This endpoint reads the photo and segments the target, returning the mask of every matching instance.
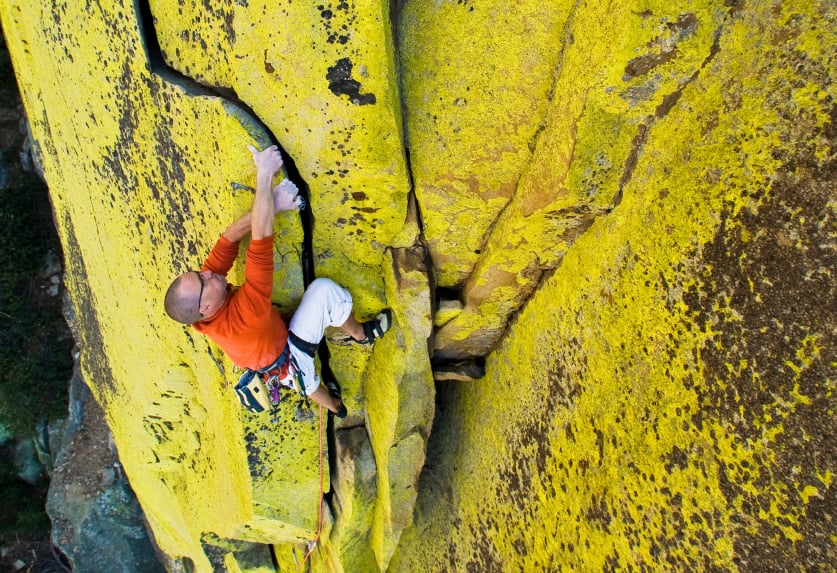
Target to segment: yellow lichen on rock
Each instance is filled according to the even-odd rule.
[[[493,221],[515,192],[516,182],[531,153],[530,148],[542,121],[560,52],[561,31],[572,8],[572,2],[518,2],[512,11],[506,2],[491,1],[485,2],[406,2],[399,20],[411,167],[424,219],[424,228],[440,287],[459,286],[468,277]]]
[[[106,411],[125,468],[164,553],[202,570],[222,565],[236,568],[235,540],[280,545],[313,539],[318,529],[319,489],[330,490],[328,466],[320,483],[319,463],[327,458],[327,437],[319,443],[316,419],[293,423],[295,403],[281,406],[279,424],[242,412],[231,392],[237,376],[219,348],[163,317],[161,298],[172,277],[198,267],[223,228],[250,206],[254,172],[247,145],[266,146],[277,137],[309,186],[314,218],[312,259],[317,274],[331,277],[351,289],[358,319],[369,319],[386,305],[397,315],[412,312],[419,299],[427,302],[423,337],[430,331],[427,276],[416,294],[385,301],[383,264],[391,240],[403,249],[415,244],[419,230],[415,217],[407,221],[407,178],[388,4],[375,1],[327,5],[259,3],[107,2],[89,12],[71,7],[27,7],[10,0],[3,2],[3,20],[54,203],[68,259],[68,286],[80,318],[84,373]],[[302,226],[293,213],[278,216],[275,235],[276,303],[286,315],[294,310],[302,291]],[[401,420],[416,413],[389,403],[385,411],[367,411],[362,392],[370,353],[337,344],[333,365],[354,421]],[[358,449],[381,448],[363,469],[374,472],[375,457],[386,467],[392,451],[405,477],[391,476],[398,488],[414,488],[433,411],[426,407],[407,424],[421,435],[399,450],[400,434],[387,435]],[[347,511],[342,520],[325,506],[323,536],[336,539],[323,555],[341,555],[341,538],[351,555],[374,555],[365,538],[373,520],[370,511]],[[376,543],[393,547],[412,513],[415,489],[391,503],[398,516]],[[426,347],[410,333],[410,358],[424,384],[421,392],[431,397],[429,360],[414,351]],[[368,496],[368,479],[334,488],[347,493],[338,509],[349,509],[349,496]],[[399,383],[382,367],[372,377],[377,384]],[[403,362],[405,347],[391,347],[388,359]],[[230,276],[231,282],[241,282],[244,268],[239,260]]]
[[[277,539],[310,539],[317,528],[318,450],[316,425],[294,425],[287,407],[282,425],[270,428],[250,427],[230,390],[237,376],[217,348],[164,316],[161,298],[170,281],[179,273],[198,266],[225,225],[247,210],[252,200],[248,192],[236,191],[232,184],[254,185],[254,172],[247,145],[267,146],[269,137],[240,111],[149,66],[135,3],[107,3],[90,12],[82,6],[36,6],[10,1],[2,3],[2,18],[16,68],[21,71],[19,82],[52,196],[67,261],[67,282],[80,324],[81,365],[86,379],[106,413],[124,468],[154,530],[158,544],[169,556],[190,560],[198,570],[212,570],[202,545],[205,534],[266,542]],[[291,214],[277,217],[277,257],[298,268],[298,246],[278,242],[302,236],[299,221]],[[271,434],[259,473],[252,474],[248,458],[258,454],[260,430]],[[282,294],[288,299],[301,296],[301,274],[289,275],[291,291]],[[292,497],[274,484],[292,477],[297,486]],[[241,282],[240,264],[229,278]]]
[[[512,10],[494,0],[395,4],[402,58],[397,68],[388,2],[108,2],[91,9],[0,0],[0,13],[51,193],[67,261],[67,283],[78,317],[83,373],[106,412],[123,465],[173,571],[296,569],[322,526],[310,563],[315,571],[424,571],[743,570],[754,563],[819,570],[837,561],[834,527],[835,423],[835,234],[837,118],[837,9],[833,3],[647,2],[527,3]],[[224,225],[249,207],[253,170],[247,144],[268,145],[271,135],[281,142],[312,189],[316,270],[350,287],[361,321],[391,307],[395,324],[373,348],[347,344],[338,332],[327,333],[331,367],[341,384],[349,417],[330,421],[321,443],[317,418],[293,423],[294,404],[284,404],[278,425],[243,412],[230,392],[236,377],[220,349],[163,317],[160,298],[172,277],[199,264]],[[289,313],[301,295],[300,246],[303,229],[294,213],[278,216],[275,243],[278,304]],[[433,383],[433,375],[463,358],[476,359],[449,378],[462,380],[485,367],[480,382]],[[418,206],[412,201],[403,140],[409,142]],[[403,135],[396,68],[402,76],[408,133]],[[189,78],[218,88],[209,93]]]
[[[409,185],[403,149],[399,93],[394,74],[394,53],[389,26],[389,3],[376,0],[330,3],[257,1],[218,3],[209,11],[203,3],[150,0],[157,36],[167,63],[180,72],[210,85],[233,89],[237,97],[247,104],[290,154],[309,188],[315,217],[314,250],[318,275],[329,276],[351,290],[360,314],[379,311],[383,293],[380,271],[383,251],[403,226]]]
[[[564,36],[573,40],[564,46],[553,90],[553,97],[531,159],[522,171],[513,199],[490,229],[463,290],[464,312],[441,328],[434,342],[438,355],[453,359],[483,356],[493,348],[505,330],[509,318],[558,264],[573,241],[598,217],[606,213],[621,200],[622,188],[631,178],[637,154],[647,134],[679,96],[680,92],[711,54],[714,37],[725,13],[722,3],[709,1],[691,4],[687,11],[667,3],[622,3],[617,8],[601,2],[572,12]]]
[[[825,2],[799,7],[740,6],[722,27],[712,55],[667,112],[648,131],[619,205],[598,219],[568,249],[562,263],[522,310],[504,343],[488,360],[486,377],[478,384],[450,384],[439,391],[451,415],[442,414],[418,506],[416,527],[404,533],[390,571],[492,570],[575,571],[644,568],[659,570],[744,570],[757,563],[765,567],[829,568],[837,555],[829,521],[822,519],[835,498],[823,478],[836,464],[828,436],[834,431],[834,362],[814,349],[835,344],[833,316],[816,311],[816,297],[833,295],[828,266],[833,257],[818,247],[834,227],[834,98],[837,87],[833,55],[804,46],[833,46],[835,9]],[[803,109],[795,103],[797,91],[822,94]]]
[[[412,524],[414,507],[418,488],[418,478],[425,459],[425,448],[434,412],[434,386],[427,345],[432,326],[430,293],[424,248],[417,246],[410,249],[395,249],[387,256],[390,270],[385,276],[388,300],[398,300],[402,302],[394,311],[395,330],[379,342],[369,365],[365,396],[370,414],[368,427],[378,470],[378,493],[370,536],[370,543],[381,571],[386,570],[404,529]]]

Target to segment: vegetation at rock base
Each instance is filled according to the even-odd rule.
[[[44,538],[49,532],[49,520],[44,510],[47,486],[34,487],[20,479],[14,463],[14,435],[30,435],[40,419],[52,420],[67,415],[67,382],[72,372],[72,339],[62,317],[60,296],[46,293],[39,276],[50,253],[59,260],[61,248],[53,226],[47,187],[33,174],[24,172],[20,163],[20,151],[23,137],[20,131],[21,110],[14,76],[5,43],[0,35],[0,152],[0,266],[3,270],[0,274],[0,426],[4,430],[3,445],[0,449],[0,536],[4,540]]]
[[[44,509],[46,489],[33,487],[20,480],[15,469],[8,456],[7,448],[3,448],[2,457],[3,461],[0,465],[0,536],[23,534],[40,534],[49,529],[49,521]]]
[[[38,280],[50,253],[60,259],[61,248],[53,226],[47,188],[35,175],[16,169],[21,140],[5,132],[3,141],[17,140],[0,151],[6,182],[0,189],[0,268],[4,269],[0,277],[0,423],[13,434],[31,432],[40,418],[51,419],[65,415],[67,402],[66,385],[72,371],[71,349],[73,343],[61,313],[61,297],[46,294]],[[4,43],[0,55],[0,97],[6,102],[18,100],[14,78]],[[6,130],[19,129],[17,120],[11,125],[3,125]]]
[[[0,421],[11,433],[23,433],[31,430],[41,417],[50,419],[64,415],[66,408],[66,384],[72,369],[71,349],[73,340],[66,335],[66,328],[61,315],[61,297],[40,297],[39,287],[32,278],[38,274],[48,251],[57,252],[60,248],[41,211],[44,202],[48,201],[45,190],[35,177],[25,176],[9,187],[0,190],[0,226],[3,230],[0,236],[0,264],[4,270],[0,280],[0,341]]]

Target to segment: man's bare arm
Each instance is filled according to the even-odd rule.
[[[251,212],[249,211],[234,222],[222,233],[225,238],[233,243],[240,242],[251,230]]]
[[[271,146],[260,152],[250,146],[257,172],[256,189],[251,218],[251,236],[255,241],[273,235],[274,212],[274,197],[272,191],[273,187],[272,183],[274,175],[281,167],[283,162],[277,146]]]
[[[268,234],[272,234],[272,218],[274,214],[282,211],[295,210],[299,208],[302,200],[298,195],[298,188],[289,179],[284,179],[271,191],[271,221],[269,225]],[[252,217],[253,211],[249,211],[232,223],[223,233],[223,237],[232,242],[239,242],[251,232],[253,223]],[[262,168],[259,162],[266,158],[256,159],[271,148],[260,153],[250,146],[251,153],[253,153],[257,168],[257,185],[264,180],[268,180],[266,176],[262,178],[260,174]],[[274,172],[266,184],[269,188],[272,182]],[[276,170],[282,165],[281,154],[278,158],[279,164]],[[258,198],[257,196],[254,200],[254,207]],[[276,158],[268,158],[274,162]],[[266,168],[272,168],[269,163]],[[253,190],[257,195],[259,191]]]

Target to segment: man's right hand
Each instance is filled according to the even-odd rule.
[[[251,236],[255,241],[273,235],[274,201],[272,180],[275,174],[281,167],[283,163],[278,147],[274,145],[267,148],[259,153],[254,147],[248,146],[252,154],[257,171],[256,186],[251,218]]]
[[[257,172],[257,176],[260,175],[268,176],[272,178],[275,174],[283,166],[283,159],[276,145],[273,145],[260,152],[254,146],[247,146],[252,153]]]

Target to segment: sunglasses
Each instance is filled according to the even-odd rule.
[[[205,283],[203,278],[199,271],[194,271],[196,274],[200,282],[200,286],[198,302],[198,309],[200,309],[201,304],[202,294],[204,290]],[[203,316],[201,312],[201,316]]]

